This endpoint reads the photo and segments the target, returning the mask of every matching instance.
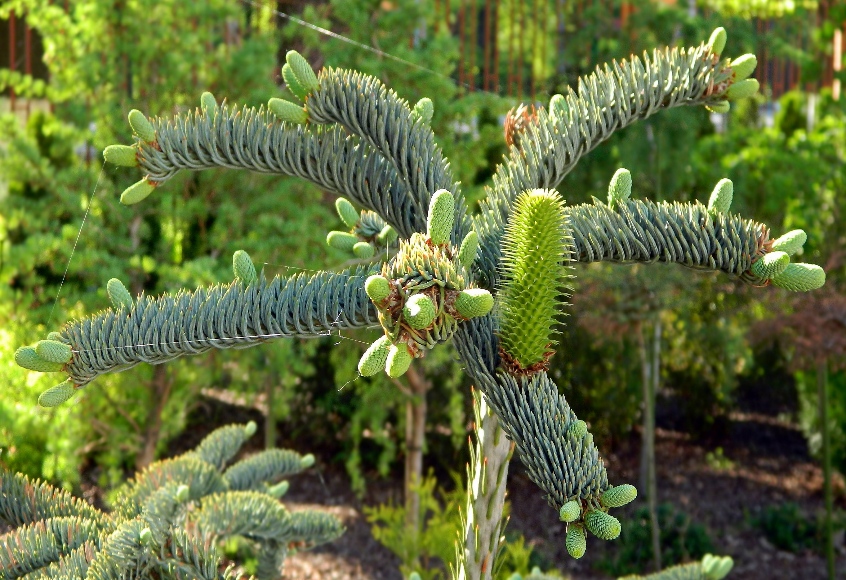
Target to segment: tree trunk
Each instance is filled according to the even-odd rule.
[[[816,374],[818,394],[818,409],[822,439],[823,468],[824,480],[825,518],[825,549],[827,564],[828,580],[835,580],[835,559],[833,539],[833,526],[832,519],[833,507],[832,478],[830,434],[828,422],[828,396],[827,373],[827,361],[822,360],[817,363]]]
[[[162,413],[171,393],[172,381],[168,379],[166,367],[164,364],[154,365],[153,376],[149,387],[153,390],[153,405],[149,408],[145,422],[146,428],[144,432],[142,449],[136,458],[135,468],[138,473],[154,461],[162,423]]]
[[[660,337],[660,323],[656,322],[656,328],[653,340],[659,344],[653,344],[652,357],[650,355],[642,323],[637,326],[637,334],[642,376],[643,400],[643,417],[642,428],[643,436],[640,471],[640,488],[645,492],[651,525],[651,534],[655,571],[659,571],[661,567],[660,538],[660,531],[657,513],[657,485],[655,467],[655,423],[654,419],[655,403],[656,368],[659,361]]]
[[[415,365],[412,365],[407,372],[410,390],[410,396],[406,406],[406,429],[405,442],[406,450],[405,473],[405,494],[406,520],[407,528],[417,537],[420,531],[420,499],[416,487],[422,482],[423,458],[423,449],[425,437],[425,429],[427,409],[426,404],[426,393],[432,385],[418,371]]]
[[[462,516],[464,531],[463,550],[457,554],[457,580],[490,580],[502,539],[503,517],[508,466],[514,447],[514,443],[507,439],[495,416],[490,410],[481,392],[473,390],[475,420],[473,425],[474,437],[469,440],[471,457],[467,475],[467,504]]]

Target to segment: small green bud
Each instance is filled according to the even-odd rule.
[[[392,244],[398,237],[398,234],[391,225],[386,225],[379,233],[377,236],[377,240],[381,243],[388,245]]]
[[[568,437],[576,441],[580,441],[583,437],[584,438],[588,431],[587,426],[585,421],[581,420],[576,420],[568,429]]]
[[[362,356],[358,364],[358,370],[361,375],[365,377],[373,376],[385,368],[391,342],[387,336],[382,336],[369,347]]]
[[[105,148],[103,154],[106,161],[118,166],[129,167],[137,167],[139,164],[137,158],[137,151],[136,147],[123,145],[110,145]]]
[[[297,124],[305,124],[308,120],[308,114],[304,108],[296,104],[289,101],[277,98],[271,98],[268,102],[268,109],[282,121]]]
[[[714,215],[720,213],[728,213],[733,197],[733,184],[731,180],[723,177],[716,185],[709,199],[708,206],[708,212]]]
[[[455,309],[464,318],[472,318],[484,316],[490,312],[494,304],[494,298],[488,291],[480,288],[472,288],[461,291],[455,299]]]
[[[725,47],[727,39],[727,33],[723,27],[717,27],[712,33],[707,43],[707,45],[715,55],[720,56]]]
[[[783,251],[792,256],[801,250],[807,239],[807,235],[802,229],[797,229],[786,233],[773,241],[772,247],[772,251]]]
[[[319,83],[316,75],[311,67],[304,57],[296,51],[291,50],[286,53],[286,62],[290,67],[300,85],[306,93],[306,96],[319,88]]]
[[[47,336],[48,341],[49,340],[53,340],[61,342],[64,342],[64,338],[62,334],[58,332],[50,332]]]
[[[586,548],[586,541],[585,534],[581,526],[571,526],[567,533],[566,540],[566,547],[569,554],[574,558],[579,559],[585,554]]]
[[[389,280],[383,276],[378,274],[372,275],[365,280],[365,290],[367,294],[374,303],[380,302],[386,299],[390,295],[391,287]]]
[[[75,393],[75,387],[71,380],[67,380],[41,393],[38,399],[38,404],[42,407],[49,408],[58,406],[68,400]]]
[[[608,195],[608,206],[613,209],[617,205],[622,204],[630,198],[632,187],[632,179],[631,174],[626,168],[621,168],[616,171],[609,184]]]
[[[116,278],[112,278],[107,283],[107,293],[114,309],[119,309],[122,307],[128,311],[132,309],[134,304],[133,300],[129,292],[122,282]]]
[[[470,269],[477,256],[479,245],[479,238],[477,233],[471,230],[465,237],[461,244],[458,255],[459,262],[466,268]]]
[[[204,114],[209,115],[213,114],[217,108],[217,102],[214,96],[211,92],[206,91],[202,93],[200,103],[201,110]]]
[[[257,280],[257,273],[254,265],[248,253],[242,250],[238,250],[233,255],[233,269],[236,279],[243,283],[245,285],[249,285],[253,283]]]
[[[311,467],[315,464],[315,456],[312,454],[307,454],[302,457],[300,461],[300,465],[301,469],[307,469]]]
[[[441,189],[434,193],[430,201],[427,224],[427,235],[433,244],[443,244],[449,242],[450,237],[454,224],[454,219],[455,203],[453,195],[445,189]]]
[[[612,487],[606,490],[600,498],[602,505],[608,508],[614,508],[623,506],[634,500],[637,496],[637,489],[633,486],[629,484],[624,484],[618,486]]]
[[[282,497],[288,490],[290,486],[288,481],[282,481],[272,486],[268,487],[267,492],[269,495],[277,499]]]
[[[403,308],[403,316],[406,322],[414,329],[424,329],[431,325],[437,315],[437,311],[434,304],[430,298],[423,294],[413,294],[406,302]]]
[[[780,251],[770,252],[762,256],[753,263],[750,270],[757,276],[764,279],[771,279],[780,274],[786,269],[790,262],[790,258],[787,253]]]
[[[45,360],[37,355],[36,350],[33,346],[25,346],[16,350],[15,355],[15,362],[21,367],[30,370],[41,372],[57,372],[63,370],[64,363],[53,362]]]
[[[350,228],[354,228],[360,219],[360,215],[350,201],[343,197],[340,197],[336,199],[335,205],[337,213],[345,224]]]
[[[142,141],[149,142],[156,142],[156,132],[152,124],[142,112],[136,109],[132,109],[128,115],[128,120],[133,131]]]
[[[348,252],[352,251],[354,246],[359,242],[359,238],[355,235],[348,232],[336,231],[330,231],[326,239],[328,245],[334,248]]]
[[[587,513],[585,517],[585,524],[588,530],[601,539],[608,540],[616,539],[620,534],[622,528],[618,519],[602,511],[594,510]]]
[[[353,248],[353,252],[356,257],[363,259],[367,259],[372,258],[375,252],[374,248],[371,244],[367,242],[361,241],[354,244]]]
[[[190,487],[184,484],[178,486],[176,492],[175,496],[177,501],[181,503],[187,501],[190,496]]]
[[[282,68],[282,76],[289,90],[298,98],[304,101],[309,96],[309,92],[301,86],[289,64],[285,63]]]
[[[244,427],[244,432],[247,438],[252,437],[256,433],[257,429],[257,424],[253,421],[249,421]]]
[[[825,284],[826,275],[824,270],[820,267],[813,264],[797,263],[790,263],[782,273],[771,279],[772,283],[776,286],[791,291],[808,291],[817,289],[821,287]]]
[[[126,205],[132,205],[140,202],[150,195],[154,191],[156,184],[149,181],[146,178],[139,181],[125,189],[121,195],[120,202]]]
[[[718,564],[712,572],[710,578],[714,580],[722,580],[722,578],[726,577],[733,567],[733,559],[729,556],[725,556],[720,558]]]
[[[705,555],[704,555],[701,561],[702,572],[706,575],[710,575],[710,574],[714,569],[719,560],[719,558],[710,553]]]
[[[741,56],[731,62],[730,66],[734,73],[734,77],[735,81],[746,79],[751,75],[757,65],[757,59],[755,55],[750,53]]]
[[[35,344],[35,350],[37,355],[41,358],[49,362],[65,364],[71,361],[72,355],[71,347],[62,342],[51,340],[41,340]]]
[[[560,94],[554,94],[550,100],[549,109],[551,115],[557,118],[563,119],[566,118],[569,112],[569,106],[564,96]]]
[[[413,357],[405,344],[395,345],[392,344],[389,348],[385,366],[386,373],[392,378],[397,378],[405,373],[408,369],[411,363]]]
[[[730,101],[734,101],[750,97],[757,93],[759,89],[759,83],[757,79],[751,78],[734,82],[728,89],[725,94],[726,99]]]
[[[140,531],[139,536],[139,540],[142,545],[147,546],[151,544],[153,539],[152,532],[147,526]]]
[[[559,513],[559,519],[564,522],[572,522],[578,519],[581,514],[581,505],[578,501],[570,500],[561,506]]]
[[[715,113],[721,114],[725,114],[729,112],[731,107],[730,103],[726,101],[720,101],[706,106],[707,109]]]
[[[434,110],[433,102],[425,96],[416,103],[412,110],[412,117],[421,119],[423,123],[430,124],[433,116]]]

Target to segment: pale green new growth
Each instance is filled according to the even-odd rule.
[[[377,236],[377,240],[381,243],[388,245],[396,241],[398,235],[395,229],[391,225],[386,225],[379,233]]]
[[[120,203],[127,205],[132,205],[140,202],[147,198],[155,189],[155,184],[146,179],[142,179],[124,190],[120,198]]]
[[[292,50],[287,52],[286,57],[286,62],[290,67],[300,85],[307,95],[318,89],[319,85],[318,80],[312,68],[303,56],[296,51]]]
[[[717,27],[712,33],[707,43],[706,44],[715,55],[720,56],[725,47],[727,40],[727,33],[723,27]]]
[[[412,117],[420,119],[424,124],[430,124],[434,113],[434,106],[432,100],[425,96],[416,103],[412,110]]]
[[[134,146],[116,145],[109,145],[104,150],[103,154],[106,161],[119,166],[132,167],[138,167],[138,161],[136,156],[138,151]]]
[[[72,381],[69,379],[41,393],[38,399],[38,404],[43,407],[47,408],[57,406],[66,401],[73,395],[75,389]]]
[[[35,346],[35,353],[41,358],[49,362],[65,364],[71,361],[72,355],[72,351],[70,346],[62,342],[48,339],[37,342]]]
[[[381,302],[390,295],[391,289],[389,280],[383,276],[379,275],[373,275],[368,277],[365,283],[365,290],[370,299],[375,303]]]
[[[355,245],[359,242],[359,238],[355,235],[348,232],[334,231],[330,231],[326,240],[328,245],[334,248],[345,251],[352,251]]]
[[[745,79],[733,83],[726,92],[726,98],[730,101],[740,100],[741,99],[750,97],[757,93],[760,87],[758,79]]]
[[[282,66],[282,76],[288,89],[298,98],[303,101],[305,101],[309,93],[306,89],[304,89],[297,79],[290,65],[287,63]]]
[[[114,309],[124,308],[128,311],[132,309],[133,305],[133,300],[129,292],[123,283],[118,278],[112,278],[107,283],[107,294]]]
[[[308,120],[308,114],[306,110],[296,104],[289,101],[277,98],[271,98],[268,102],[268,109],[282,121],[297,124],[305,124]]]
[[[135,134],[144,142],[156,142],[156,132],[153,126],[144,114],[135,108],[128,113],[128,121]]]
[[[258,278],[256,269],[248,253],[243,250],[238,250],[233,255],[233,269],[235,278],[245,285],[253,284]]]
[[[374,247],[370,243],[366,242],[358,242],[353,245],[352,249],[355,256],[362,259],[368,259],[372,258],[375,252]]]
[[[350,228],[354,228],[357,224],[359,220],[359,213],[352,204],[346,198],[338,197],[335,203],[336,210],[339,216],[345,224]]]
[[[703,573],[708,580],[720,580],[726,576],[731,570],[733,566],[733,561],[731,557],[725,556],[721,557],[710,554],[706,554],[703,558],[701,564]]]
[[[576,559],[582,558],[586,551],[586,539],[584,531],[581,526],[573,526],[568,529],[565,542],[567,550],[570,556]]]
[[[217,107],[217,102],[214,96],[211,92],[206,91],[202,93],[201,98],[201,110],[204,114],[209,115],[215,111]]]
[[[728,113],[730,111],[731,107],[730,103],[726,101],[722,101],[717,103],[711,104],[706,106],[706,108],[715,113],[724,114]]]
[[[568,436],[575,440],[580,440],[585,437],[588,431],[586,422],[582,420],[576,420],[570,427],[568,431]]]
[[[427,234],[432,243],[440,245],[449,242],[454,223],[455,201],[451,193],[447,190],[441,189],[434,193],[430,202],[427,223]]]
[[[735,80],[738,81],[746,79],[752,74],[757,65],[757,59],[755,55],[750,53],[741,56],[731,62],[730,66],[735,74]]]

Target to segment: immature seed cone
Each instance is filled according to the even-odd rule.
[[[725,47],[727,39],[727,33],[723,27],[717,27],[712,33],[707,44],[707,45],[715,55],[720,56]]]
[[[308,97],[309,93],[306,89],[304,89],[297,79],[289,64],[286,63],[282,68],[282,76],[288,89],[298,98],[303,101]]]
[[[315,464],[315,456],[310,453],[303,456],[300,461],[300,467],[303,469],[307,469],[311,467]]]
[[[360,241],[357,236],[348,232],[336,231],[330,231],[326,240],[328,245],[337,249],[349,252],[352,251],[354,246]]]
[[[637,496],[637,489],[633,486],[629,484],[624,484],[618,486],[612,487],[606,490],[600,498],[602,505],[608,508],[614,508],[623,506],[634,500]]]
[[[36,354],[41,358],[49,362],[65,364],[71,361],[72,355],[71,347],[62,342],[51,340],[42,340],[35,344]]]
[[[587,426],[585,421],[581,420],[576,420],[568,429],[568,436],[572,439],[579,441],[584,438],[588,431]]]
[[[731,85],[726,92],[726,100],[733,101],[750,97],[757,93],[759,89],[759,83],[757,79],[752,78],[738,81]]]
[[[422,120],[426,124],[430,124],[433,116],[434,108],[431,99],[424,97],[416,103],[412,110],[412,115]]]
[[[483,316],[490,312],[494,304],[494,297],[486,290],[478,288],[471,288],[466,290],[462,290],[455,299],[455,309],[463,318],[474,318]]]
[[[289,101],[277,98],[271,98],[268,102],[268,109],[282,121],[297,124],[305,124],[308,120],[308,114],[305,109],[298,105]]]
[[[41,372],[57,372],[63,369],[65,363],[54,362],[48,361],[38,356],[36,350],[33,346],[25,346],[16,350],[15,355],[15,362],[21,367],[29,370]]]
[[[136,109],[132,109],[128,115],[128,121],[134,132],[142,141],[149,142],[156,142],[156,133],[154,127],[143,113]]]
[[[396,230],[390,225],[386,225],[377,235],[377,240],[381,243],[388,245],[393,243],[398,237]]]
[[[367,294],[374,303],[377,303],[382,301],[390,295],[391,289],[389,280],[383,276],[376,274],[378,275],[371,275],[365,282],[365,290]]]
[[[479,245],[479,238],[475,231],[471,230],[465,237],[460,246],[458,257],[459,262],[467,269],[470,269],[477,256]]]
[[[113,278],[107,282],[107,293],[114,309],[124,308],[128,311],[132,309],[133,305],[133,300],[129,292],[122,282],[119,279]]]
[[[204,114],[208,115],[212,114],[216,111],[217,107],[217,102],[214,96],[211,92],[206,91],[202,93],[201,98],[201,110]]]
[[[736,82],[737,81],[747,79],[753,72],[757,65],[757,57],[753,54],[745,54],[731,62],[730,67],[734,72]]]
[[[257,424],[253,421],[249,421],[244,427],[244,431],[247,438],[252,437],[256,433],[257,429]]]
[[[307,95],[319,88],[319,83],[316,74],[304,57],[296,51],[292,50],[287,52],[286,57],[286,62],[291,68],[297,80]]]
[[[566,542],[567,551],[573,558],[578,559],[582,557],[586,550],[586,540],[584,530],[579,526],[573,526],[567,531]]]
[[[792,256],[801,250],[807,239],[807,235],[802,229],[797,229],[786,233],[773,241],[771,251],[782,251]]]
[[[277,498],[281,498],[288,491],[289,487],[289,482],[285,481],[282,481],[277,484],[269,487],[268,486],[267,493],[273,497]]]
[[[132,205],[141,202],[153,192],[155,188],[155,183],[148,181],[146,178],[139,181],[125,189],[121,195],[120,202],[125,205]]]
[[[190,486],[182,484],[177,487],[176,496],[177,501],[181,503],[187,501],[190,496]]]
[[[716,185],[709,199],[708,206],[708,211],[713,215],[720,213],[728,213],[730,208],[733,197],[733,184],[731,180],[723,177]]]
[[[716,103],[707,105],[706,106],[707,109],[715,113],[724,114],[729,112],[731,107],[730,103],[726,101],[721,101]]]
[[[826,276],[825,271],[820,267],[814,264],[796,263],[790,263],[782,273],[770,279],[774,285],[791,291],[808,291],[820,288],[825,284]]]
[[[103,153],[106,161],[115,165],[127,167],[136,167],[139,165],[136,154],[138,150],[134,146],[118,145],[110,145],[105,148]]]
[[[245,285],[251,284],[257,280],[258,276],[254,265],[248,253],[242,250],[238,250],[233,255],[233,269],[235,277]]]
[[[413,294],[406,302],[403,308],[403,316],[406,322],[414,329],[424,329],[431,325],[437,314],[435,306],[431,299],[427,296],[423,294]]]
[[[390,345],[385,366],[386,373],[392,378],[397,378],[405,373],[408,369],[412,360],[412,356],[405,344],[398,345]]]
[[[608,204],[612,209],[617,205],[623,203],[629,199],[631,195],[632,185],[632,179],[631,174],[626,168],[620,168],[615,173],[610,182],[608,192]]]
[[[770,252],[762,256],[752,264],[751,271],[756,275],[764,279],[771,279],[780,274],[786,269],[790,262],[790,258],[786,252],[779,251]]]
[[[144,527],[139,533],[139,541],[142,545],[147,546],[151,544],[153,540],[152,532],[149,527]]]
[[[605,512],[597,510],[594,510],[587,513],[585,517],[585,524],[588,530],[601,539],[608,540],[612,540],[617,538],[621,531],[621,527],[620,523],[615,517],[610,515]]]
[[[350,201],[342,197],[336,199],[335,205],[337,213],[345,224],[350,228],[354,228],[360,219],[360,215]]]
[[[382,336],[373,343],[365,352],[360,359],[358,366],[358,370],[361,375],[366,377],[373,376],[385,368],[391,342],[387,336]]]
[[[549,108],[550,115],[564,120],[567,116],[569,111],[569,106],[564,96],[560,94],[556,94],[551,97]]]
[[[441,189],[434,193],[430,201],[427,224],[427,234],[432,243],[440,245],[449,242],[454,222],[454,211],[455,203],[454,198],[450,192],[444,189]]]
[[[374,248],[371,244],[367,242],[361,241],[354,244],[353,248],[353,252],[356,257],[363,259],[367,259],[372,258],[375,252]]]
[[[66,401],[74,394],[74,386],[70,379],[69,379],[41,393],[38,399],[38,403],[40,406],[48,408],[57,406]]]
[[[559,511],[559,516],[560,520],[568,523],[577,520],[581,514],[581,504],[575,500],[571,500],[562,505]]]

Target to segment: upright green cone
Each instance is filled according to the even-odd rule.
[[[41,393],[38,399],[38,404],[43,407],[48,408],[54,407],[63,403],[72,397],[75,390],[72,381],[69,379]]]
[[[131,296],[129,292],[122,282],[116,278],[112,278],[107,283],[107,293],[114,309],[124,308],[128,311],[132,309],[134,304]]]
[[[142,141],[149,142],[156,142],[156,133],[152,124],[142,112],[136,109],[132,109],[128,115],[128,120],[134,132]]]
[[[567,533],[566,540],[566,547],[568,552],[573,558],[578,559],[584,555],[586,551],[586,539],[584,531],[581,526],[571,526]]]
[[[427,235],[433,244],[444,244],[449,242],[454,223],[455,200],[451,193],[445,189],[441,189],[434,193],[431,199],[429,209],[427,223]]]
[[[608,540],[616,539],[620,535],[621,529],[621,525],[618,519],[600,510],[595,510],[587,513],[585,520],[585,525],[589,531],[601,539]]]
[[[637,496],[637,489],[633,486],[629,484],[624,484],[607,489],[600,498],[601,504],[607,508],[615,508],[623,506],[634,500]]]
[[[733,199],[733,184],[731,180],[724,178],[717,183],[709,199],[708,206],[708,210],[710,214],[715,215],[722,213],[728,213]]]
[[[620,167],[615,173],[610,182],[608,192],[608,204],[612,209],[628,200],[631,196],[632,184],[632,180],[631,173],[626,169]]]
[[[246,285],[254,283],[258,278],[256,269],[248,253],[242,250],[238,250],[233,255],[233,269],[236,279]]]
[[[354,228],[357,224],[360,218],[360,214],[355,208],[350,201],[343,197],[336,198],[335,206],[338,214],[347,227]]]
[[[316,75],[311,67],[304,57],[296,51],[292,50],[287,52],[286,57],[286,61],[294,75],[299,85],[305,93],[305,96],[299,97],[304,99],[311,93],[319,88],[319,83]]]

